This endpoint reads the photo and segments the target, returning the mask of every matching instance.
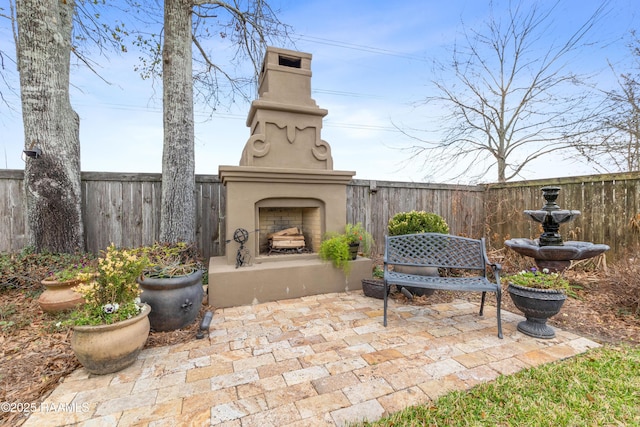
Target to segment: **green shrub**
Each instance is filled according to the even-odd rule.
[[[388,235],[392,236],[408,234],[415,234],[429,232],[447,234],[449,233],[449,228],[444,218],[437,214],[423,211],[414,211],[398,213],[391,218],[388,223]]]
[[[188,275],[199,269],[204,271],[204,266],[200,259],[197,247],[194,243],[188,244],[184,242],[170,243],[156,243],[152,245],[137,248],[133,251],[138,255],[145,255],[150,261],[144,272],[145,277],[164,278],[169,278]]]
[[[351,266],[350,262],[351,258],[348,241],[345,235],[340,234],[334,235],[323,240],[320,246],[319,255],[323,260],[333,262],[334,267],[342,269],[346,275],[349,273]]]

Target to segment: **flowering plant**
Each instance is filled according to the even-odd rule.
[[[547,289],[560,290],[566,292],[570,290],[570,285],[568,280],[558,273],[554,272],[550,272],[547,268],[542,269],[541,271],[535,268],[531,268],[530,270],[524,270],[516,274],[504,277],[504,280],[515,285],[539,289]]]
[[[75,311],[72,315],[71,322],[75,325],[93,325],[110,324],[133,317],[138,314],[140,310],[139,289],[136,280],[142,273],[148,262],[147,257],[124,249],[118,249],[112,244],[103,253],[103,257],[98,260],[97,273],[90,282],[79,285],[76,290],[84,297],[86,304]]]
[[[358,243],[362,245],[362,252],[366,255],[370,254],[372,243],[373,245],[373,239],[370,233],[366,231],[364,227],[361,222],[354,224],[348,223],[345,227],[345,231],[344,236],[346,240],[349,245]]]

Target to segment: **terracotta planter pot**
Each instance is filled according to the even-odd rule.
[[[94,374],[106,374],[116,372],[133,364],[145,344],[149,334],[150,326],[148,317],[151,311],[150,305],[142,304],[142,311],[135,317],[109,325],[87,326],[74,326],[71,341],[71,346],[81,364],[90,372]]]
[[[168,331],[180,329],[192,323],[196,318],[201,307],[204,293],[202,283],[202,271],[198,270],[188,275],[168,278],[162,278],[144,277],[144,280],[138,280],[139,286],[142,290],[141,301],[150,305],[152,309],[149,319],[153,331]]]
[[[549,339],[555,337],[555,330],[546,324],[548,318],[558,314],[567,297],[563,292],[556,290],[530,288],[509,283],[507,290],[515,306],[522,311],[527,320],[519,323],[516,329],[525,334],[537,338]]]
[[[80,294],[74,291],[75,286],[81,283],[79,279],[65,281],[47,280],[40,281],[45,288],[45,290],[38,299],[39,304],[43,311],[50,313],[55,313],[73,309],[80,305],[84,304],[84,299]]]

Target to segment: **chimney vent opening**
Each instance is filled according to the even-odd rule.
[[[279,61],[279,65],[294,68],[301,68],[301,58],[288,57],[280,55],[279,55],[278,59]]]

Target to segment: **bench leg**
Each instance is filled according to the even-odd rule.
[[[385,279],[384,284],[384,292],[383,290],[384,296],[384,301],[383,320],[383,326],[386,327],[387,325],[387,307],[388,301],[387,303],[388,294],[387,289],[388,291],[388,284]]]
[[[498,338],[503,339],[503,335],[501,321],[501,289],[498,289],[496,293],[497,305],[496,313],[497,317],[498,334]]]
[[[483,316],[483,311],[485,302],[486,292],[482,292],[481,303],[479,314],[481,316]]]

